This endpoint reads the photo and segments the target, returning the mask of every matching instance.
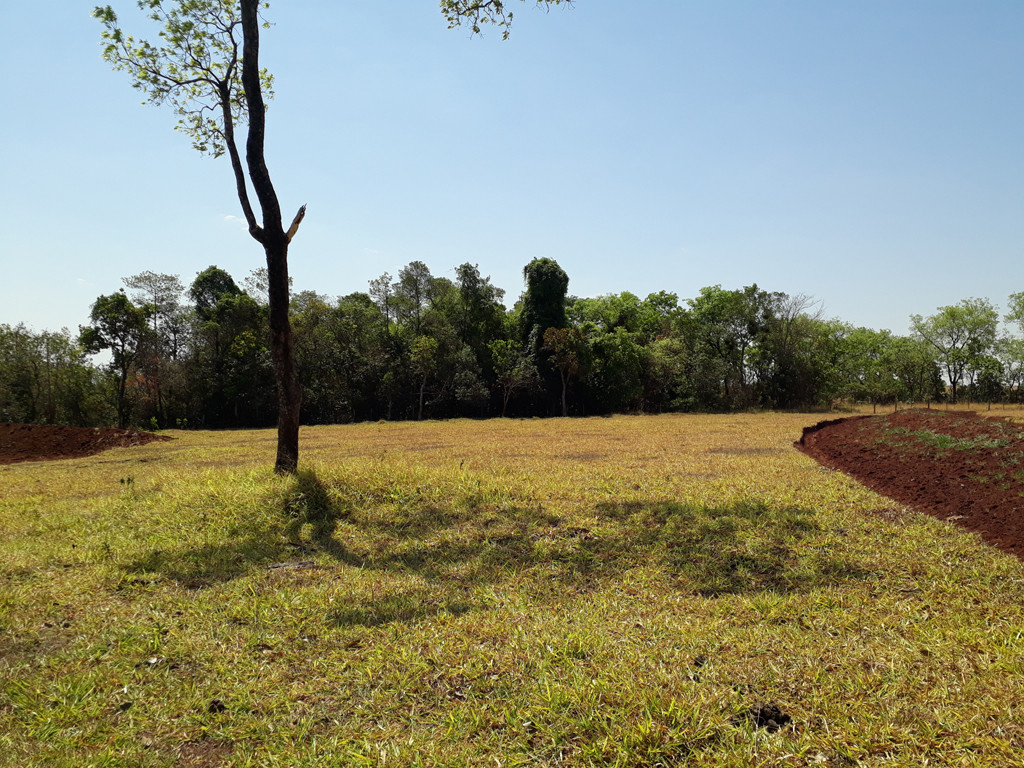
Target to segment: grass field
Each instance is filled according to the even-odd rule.
[[[386,423],[303,429],[303,473],[287,480],[272,475],[273,431],[169,432],[177,440],[75,460],[0,466],[0,766],[899,766],[1024,766],[1024,566],[951,525],[905,511],[791,448],[815,414]]]

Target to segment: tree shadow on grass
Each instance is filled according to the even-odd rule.
[[[333,538],[338,522],[350,513],[350,506],[334,497],[313,471],[304,469],[296,475],[294,482],[283,495],[270,500],[279,522],[268,525],[264,516],[257,516],[263,523],[236,530],[233,536],[220,543],[175,550],[154,550],[124,566],[124,573],[119,588],[154,582],[153,576],[173,581],[189,589],[199,589],[238,578],[256,566],[273,564],[314,551],[324,551],[340,562],[359,565],[361,561],[350,554]]]
[[[421,577],[407,587],[397,586],[364,602],[357,599],[328,615],[327,622],[337,627],[368,626],[420,620],[444,612],[456,615],[478,608],[472,588],[489,585],[515,586],[542,605],[586,594],[623,577],[631,568],[651,568],[662,574],[667,587],[704,598],[767,593],[796,594],[870,576],[869,571],[849,557],[831,552],[814,538],[820,533],[813,511],[796,507],[775,508],[753,501],[712,507],[663,501],[601,503],[594,508],[589,527],[566,523],[535,508],[517,508],[481,513],[477,525],[445,527],[412,526],[422,534],[401,537],[388,550],[365,556],[364,569]],[[426,512],[431,519],[438,519],[436,511]]]
[[[269,501],[278,521],[246,531],[224,543],[169,552],[154,551],[125,566],[125,583],[146,580],[152,573],[194,589],[237,578],[261,566],[285,563],[309,553],[325,553],[337,563],[389,574],[375,594],[352,594],[346,604],[325,616],[334,627],[374,627],[396,622],[413,622],[444,613],[456,616],[480,608],[479,586],[506,585],[543,604],[594,591],[638,567],[660,575],[669,588],[704,597],[772,592],[781,594],[802,592],[869,575],[855,561],[822,546],[813,510],[794,507],[775,508],[753,500],[713,507],[660,500],[604,502],[565,521],[537,507],[510,507],[477,499],[452,499],[440,506],[412,497],[392,514],[357,503],[348,488],[326,485],[312,470],[303,470],[284,494]],[[338,541],[338,526],[343,524],[352,542],[352,550]]]
[[[283,558],[288,550],[278,537],[263,531],[251,531],[234,541],[176,550],[154,550],[124,566],[124,573],[118,587],[122,590],[163,580],[170,580],[188,589],[201,589],[217,583],[229,581],[247,573],[253,565],[275,562]]]
[[[706,596],[766,592],[783,594],[806,591],[845,580],[866,578],[869,572],[851,559],[811,545],[810,539],[817,534],[819,527],[811,510],[794,506],[773,508],[761,502],[746,500],[732,505],[712,507],[697,507],[671,502],[637,503],[607,503],[599,505],[599,510],[632,526],[635,545],[656,553],[668,572],[681,579],[693,583],[695,592]]]
[[[301,552],[310,549],[324,552],[339,562],[357,566],[362,564],[362,560],[351,553],[334,537],[339,521],[352,517],[353,509],[351,503],[340,496],[332,494],[330,488],[322,482],[313,470],[300,470],[296,476],[294,485],[285,496],[281,504],[281,510],[288,522],[285,526],[285,533],[291,547]],[[309,546],[303,542],[303,533],[308,528]]]
[[[372,628],[398,622],[409,623],[434,617],[442,613],[455,617],[469,613],[481,607],[477,602],[457,594],[437,593],[433,589],[411,589],[392,591],[376,597],[372,602],[358,601],[332,611],[326,617],[327,623],[337,628],[360,627]]]
[[[601,503],[594,510],[598,524],[591,527],[570,526],[530,509],[519,508],[502,511],[503,521],[495,527],[477,531],[477,536],[410,538],[382,556],[368,559],[366,567],[392,571],[409,571],[433,580],[457,579],[477,584],[493,584],[529,569],[543,569],[546,580],[567,588],[588,589],[637,567],[655,567],[679,584],[691,583],[693,592],[704,595],[739,594],[769,591],[780,593],[804,591],[848,579],[864,578],[868,573],[854,561],[804,544],[818,529],[812,511],[795,507],[775,508],[753,501],[714,507],[662,501]]]

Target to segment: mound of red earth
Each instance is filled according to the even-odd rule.
[[[89,428],[43,425],[0,423],[0,465],[22,462],[72,458],[92,455],[112,448],[138,446],[157,440],[168,440],[172,438],[141,431],[104,428]]]
[[[829,468],[845,472],[873,490],[905,506],[957,524],[980,534],[989,543],[1024,559],[1024,430],[1010,421],[982,417],[974,413],[927,410],[910,410],[881,416],[863,416],[826,421],[805,429],[796,447]]]

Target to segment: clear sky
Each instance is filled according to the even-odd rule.
[[[367,290],[368,280],[422,259],[437,276],[454,277],[454,266],[471,261],[515,302],[522,290],[522,267],[534,257],[552,257],[566,270],[573,296],[669,290],[686,300],[708,284],[737,289],[755,282],[763,289],[814,296],[829,317],[905,334],[910,313],[926,314],[967,297],[987,297],[1002,310],[1011,292],[1024,291],[1024,3],[1017,0],[788,0],[586,0],[547,12],[517,1],[511,39],[447,29],[434,0],[275,0],[260,55],[277,79],[268,117],[268,163],[288,220],[302,202],[309,212],[289,254],[295,287],[334,296]],[[38,3],[5,3],[0,54],[0,323],[25,323],[38,330],[82,325],[96,296],[120,289],[121,278],[146,270],[180,275],[186,284],[212,263],[243,279],[264,257],[243,227],[228,160],[201,156],[173,126],[171,109],[143,105],[126,77],[102,61],[92,1],[56,0]],[[125,28],[139,36],[157,38],[129,0],[113,0]]]

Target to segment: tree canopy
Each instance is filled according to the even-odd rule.
[[[303,424],[385,419],[606,414],[615,412],[730,411],[748,408],[827,408],[840,401],[884,404],[951,401],[953,384],[943,381],[944,355],[920,334],[897,335],[823,318],[812,300],[751,286],[735,289],[709,285],[683,301],[667,290],[642,299],[627,291],[590,298],[560,297],[565,325],[544,327],[539,350],[523,342],[523,308],[530,286],[525,277],[520,298],[510,309],[501,303],[505,293],[474,265],[454,266],[455,280],[433,275],[426,264],[413,262],[396,273],[418,273],[430,287],[417,325],[408,314],[390,312],[365,291],[334,298],[315,290],[299,290],[291,299],[298,377],[304,391]],[[187,289],[179,276],[144,272],[123,279],[134,291],[98,298],[95,321],[80,334],[33,332],[21,326],[0,326],[0,419],[92,425],[121,421],[140,426],[267,427],[276,420],[269,308],[225,271],[214,266],[198,274]],[[1012,317],[992,330],[994,306],[973,298],[961,303],[978,309],[988,327],[978,345],[956,388],[957,399],[1021,401],[1024,378],[1024,342]],[[116,364],[89,365],[86,355],[108,349],[98,337],[121,343]],[[545,266],[561,285],[568,285],[565,272],[554,261]],[[390,277],[371,282],[393,294],[398,290]],[[160,310],[174,322],[155,319]]]
[[[937,313],[926,318],[919,315],[911,315],[911,321],[915,335],[933,347],[937,353],[951,387],[953,402],[957,401],[958,389],[965,376],[985,364],[985,358],[989,357],[996,340],[998,313],[987,299],[963,299],[956,305],[940,307]]]

